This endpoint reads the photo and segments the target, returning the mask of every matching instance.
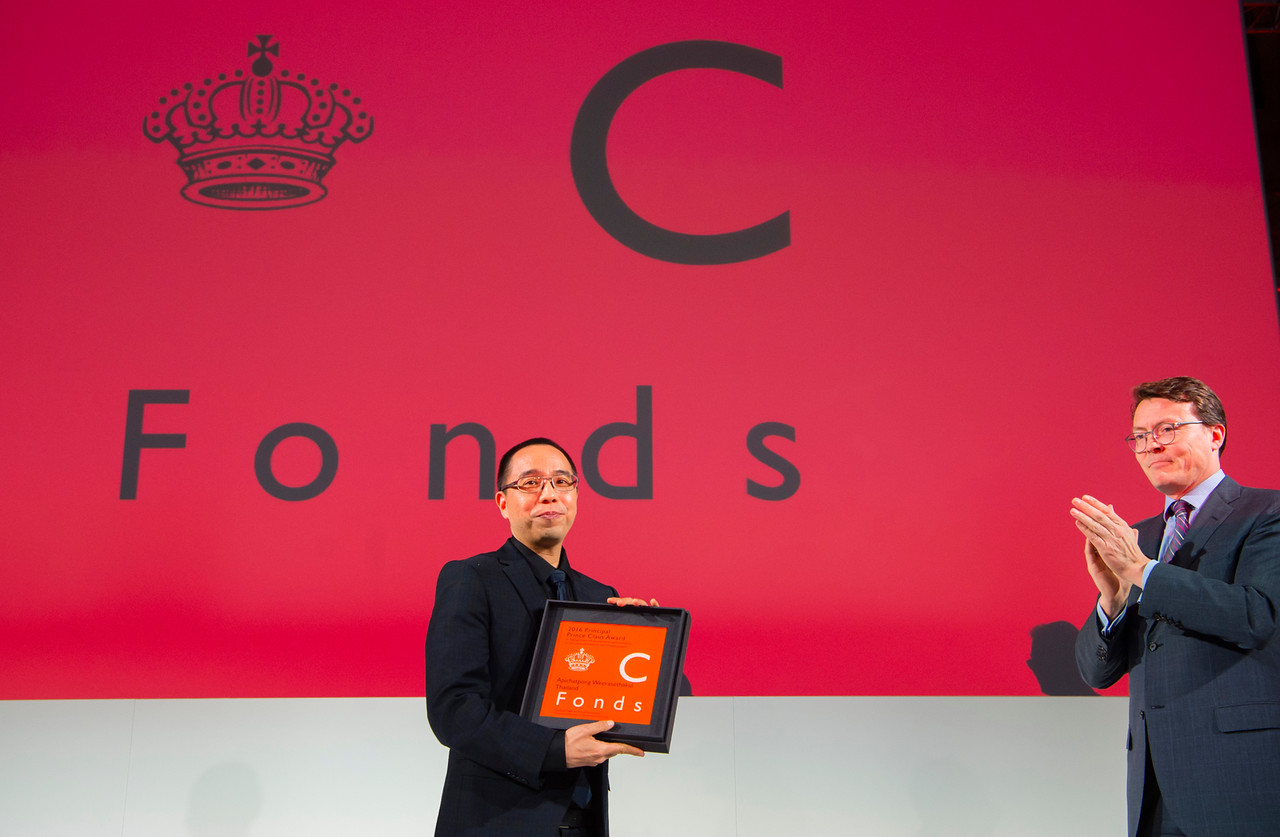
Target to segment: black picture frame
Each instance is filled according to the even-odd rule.
[[[616,723],[613,728],[596,736],[600,740],[623,742],[648,752],[669,752],[691,621],[688,611],[678,608],[631,606],[550,600],[545,608],[521,709],[522,718],[559,730],[596,721],[599,717],[564,717],[542,713],[542,709],[549,685],[556,685],[551,676],[554,649],[564,621],[601,626],[601,633],[607,633],[609,626],[661,627],[665,629],[655,691],[648,723],[629,722],[620,717],[609,717]]]

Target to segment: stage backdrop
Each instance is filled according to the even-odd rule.
[[[1013,0],[898,4],[813,2],[334,2],[21,4],[3,26],[0,349],[3,365],[0,561],[0,698],[420,696],[421,647],[441,563],[497,547],[508,533],[491,500],[494,454],[529,435],[552,435],[579,458],[584,480],[569,550],[575,566],[622,589],[693,613],[687,670],[698,695],[1018,695],[1041,693],[1036,669],[1069,671],[1061,641],[1030,653],[1035,626],[1085,619],[1094,597],[1068,510],[1070,497],[1092,492],[1133,522],[1161,506],[1124,444],[1132,384],[1177,373],[1201,376],[1223,395],[1231,425],[1226,471],[1245,484],[1276,484],[1277,327],[1238,7],[1185,0],[1150,9],[1103,0],[1040,7]]]

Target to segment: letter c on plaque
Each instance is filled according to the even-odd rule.
[[[641,658],[647,660],[651,659],[650,655],[636,652],[628,655],[621,660],[619,667],[620,675],[629,682],[637,683],[644,682],[648,679],[647,675],[640,677],[633,677],[629,675],[626,670],[627,663],[634,658]]]

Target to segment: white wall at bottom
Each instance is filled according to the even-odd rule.
[[[614,837],[766,837],[792,833],[919,837],[1002,835],[1049,837],[1124,833],[1125,698],[858,697],[692,698],[680,702],[671,753],[615,759],[612,764],[611,824]],[[422,699],[367,699],[0,701],[0,832],[9,837],[283,837],[430,835],[447,753],[428,731]]]

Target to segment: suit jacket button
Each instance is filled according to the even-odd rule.
[[[1148,644],[1148,650],[1153,651],[1157,649],[1158,645],[1156,642],[1153,641]]]

